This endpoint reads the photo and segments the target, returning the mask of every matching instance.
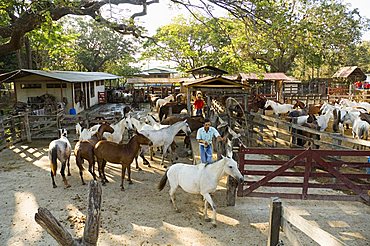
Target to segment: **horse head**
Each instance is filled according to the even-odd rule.
[[[98,131],[101,135],[105,132],[108,132],[112,134],[114,131],[114,130],[110,125],[110,124],[106,122],[102,122],[100,126],[99,127],[97,133]]]
[[[222,160],[223,160],[225,164],[224,165],[224,169],[225,173],[226,173],[234,178],[240,183],[244,181],[244,177],[243,176],[240,172],[238,168],[237,162],[231,158],[229,157],[222,156]]]
[[[297,100],[295,104],[293,106],[294,109],[298,108],[305,109],[306,105],[302,102],[303,101]]]
[[[191,134],[191,127],[190,129],[188,122],[187,124],[187,119],[183,121],[185,123],[183,127],[181,128],[182,132],[183,130],[184,132],[187,136]]]
[[[67,137],[67,130],[64,128],[60,129],[58,129],[58,136],[59,138],[63,137]]]
[[[138,144],[139,143],[141,145],[147,145],[152,146],[153,144],[153,143],[148,137],[143,134],[138,132],[139,131],[135,131],[136,135],[132,138],[135,138]]]

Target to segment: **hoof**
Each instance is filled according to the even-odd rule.
[[[178,209],[174,211],[178,212],[176,213],[180,213],[182,212]]]
[[[175,160],[178,160],[178,157],[176,157]]]
[[[205,221],[207,222],[211,222],[211,219],[210,218],[206,218]]]
[[[143,165],[150,165],[150,163],[148,162],[144,162]]]
[[[57,185],[53,185],[53,188],[57,188]]]
[[[135,169],[139,170],[137,171],[142,171],[142,169],[140,167]]]
[[[71,173],[68,173],[68,176],[71,176]]]
[[[133,183],[131,180],[127,182],[130,184],[134,184]]]
[[[163,168],[167,168],[167,165],[163,165]]]
[[[82,185],[86,185],[85,181],[84,183],[83,181]]]
[[[71,187],[71,185],[66,185],[65,188],[66,189]]]
[[[124,187],[121,187],[121,191],[125,191]]]
[[[105,183],[109,183],[110,182],[106,179],[105,178]]]
[[[211,225],[215,228],[217,227],[217,224],[216,225],[215,223]]]
[[[103,181],[102,186],[106,186],[106,183],[104,182]]]

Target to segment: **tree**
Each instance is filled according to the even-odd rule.
[[[133,55],[136,49],[132,41],[126,39],[121,35],[102,25],[91,20],[84,20],[79,18],[69,23],[69,30],[79,36],[76,41],[75,47],[76,51],[76,63],[82,65],[85,70],[90,71],[106,71],[106,66],[108,62],[113,63],[119,60],[121,64],[123,63],[127,64],[134,61]]]
[[[134,18],[141,16],[146,15],[148,5],[159,2],[159,0],[110,0],[109,3],[113,5],[124,4],[124,3],[136,6],[141,6],[142,10],[134,13],[126,19],[123,19],[120,23],[108,20],[102,16],[100,9],[109,2],[105,0],[80,1],[68,0],[49,0],[27,1],[6,0],[0,2],[0,56],[13,52],[21,48],[23,43],[23,39],[28,32],[39,28],[45,23],[55,21],[60,19],[64,16],[69,15],[90,16],[96,21],[105,25],[122,34],[130,34],[139,37],[142,30],[139,26],[135,25]]]
[[[241,61],[235,54],[230,46],[232,41],[227,35],[226,30],[224,31],[217,20],[212,18],[207,18],[196,16],[196,18],[191,18],[187,20],[183,17],[179,17],[171,24],[161,27],[153,37],[153,39],[149,39],[145,46],[146,50],[143,54],[143,59],[150,57],[159,60],[176,62],[180,71],[186,71],[204,65],[212,65],[226,70],[231,73],[235,72],[239,72],[243,64],[247,64],[247,61]]]

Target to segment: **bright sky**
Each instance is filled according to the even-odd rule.
[[[140,22],[146,27],[151,35],[155,33],[155,32],[159,27],[170,23],[173,18],[181,14],[185,15],[189,15],[189,12],[183,7],[178,7],[171,4],[169,0],[162,0],[157,4],[153,4],[148,7],[147,15],[139,18]],[[349,8],[359,8],[360,14],[370,19],[370,0],[343,0],[344,3],[348,3],[352,6]],[[370,40],[370,30],[363,35],[363,40]],[[222,12],[218,11],[218,15]]]

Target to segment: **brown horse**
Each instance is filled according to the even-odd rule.
[[[254,112],[258,112],[259,109],[264,109],[264,107],[267,101],[267,98],[262,95],[260,95],[256,94],[248,104],[248,110]],[[269,109],[268,107],[267,109]]]
[[[190,116],[181,117],[175,116],[171,116],[161,121],[161,124],[164,125],[171,125],[177,122],[187,119],[187,122],[192,132],[194,132],[196,131],[204,125],[205,120],[203,116],[194,116],[188,117]],[[185,148],[189,148],[190,146],[190,136],[185,136],[184,141]]]
[[[137,133],[129,141],[127,144],[119,144],[112,142],[104,140],[100,141],[95,145],[94,152],[95,156],[97,157],[99,173],[103,186],[108,181],[105,175],[105,171],[104,171],[107,161],[112,163],[121,164],[122,168],[121,177],[121,190],[125,190],[123,185],[126,168],[128,169],[128,178],[129,184],[132,184],[131,177],[131,170],[130,166],[134,158],[137,156],[140,149],[140,145],[152,145],[152,142],[148,138],[141,134]]]
[[[169,116],[170,112],[170,108],[172,108],[172,112],[173,114],[177,114],[181,113],[182,110],[187,108],[187,105],[183,103],[171,102],[169,102],[160,107],[159,112],[159,120],[161,121]]]
[[[311,104],[307,106],[301,101],[299,100],[297,100],[293,107],[294,108],[300,108],[306,111],[308,115],[309,114],[318,114],[320,113],[320,109],[322,105],[320,104]]]
[[[106,132],[112,133],[115,131],[114,130],[109,124],[104,122],[100,126],[97,133],[94,134],[91,139],[87,140],[82,140],[76,143],[74,150],[75,157],[76,159],[76,163],[79,169],[79,171],[82,183],[83,185],[87,184],[84,181],[83,176],[83,172],[84,168],[83,165],[84,159],[88,161],[89,165],[88,169],[92,176],[93,176],[94,180],[96,180],[95,169],[95,163],[94,148],[97,142],[101,140],[102,140],[103,133]]]

